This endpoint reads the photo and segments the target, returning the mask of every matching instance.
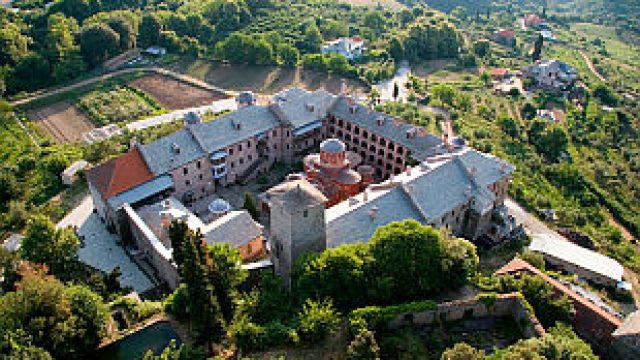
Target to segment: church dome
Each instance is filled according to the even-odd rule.
[[[208,209],[211,213],[218,214],[227,212],[231,210],[231,208],[230,204],[226,201],[220,198],[214,200],[209,204]]]
[[[331,153],[340,153],[345,151],[346,147],[344,143],[338,139],[332,138],[333,139],[328,139],[324,141],[320,144],[320,148],[322,152]]]

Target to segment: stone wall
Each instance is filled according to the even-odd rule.
[[[474,299],[438,304],[436,309],[422,312],[403,314],[398,316],[389,322],[389,328],[394,329],[406,326],[422,326],[429,325],[436,321],[440,321],[447,322],[460,320],[466,318],[477,318],[489,316],[500,317],[511,317],[515,320],[524,336],[528,338],[544,335],[546,332],[535,316],[528,309],[519,292],[510,294],[496,295],[495,299]]]

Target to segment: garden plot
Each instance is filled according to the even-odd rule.
[[[80,97],[77,102],[78,106],[98,125],[102,126],[112,123],[125,122],[135,120],[145,116],[151,115],[161,110],[160,106],[156,104],[153,100],[149,98],[141,91],[134,89],[126,87],[116,87],[108,91],[100,90],[96,90],[88,93]]]
[[[47,135],[59,143],[77,142],[82,140],[82,134],[93,129],[94,126],[87,116],[74,105],[66,101],[55,103],[45,106],[29,110],[26,113],[27,117],[32,121]]]
[[[145,92],[162,106],[169,109],[175,110],[208,105],[215,101],[226,98],[225,94],[200,88],[168,76],[156,74],[152,74],[137,79],[130,82],[129,85]]]

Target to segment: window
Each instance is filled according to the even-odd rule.
[[[308,217],[308,210],[305,209],[303,212],[303,217],[306,217],[304,218]]]
[[[290,136],[290,132],[291,131],[287,130],[286,135],[288,138]]]
[[[242,150],[242,144],[239,144],[238,147],[238,151],[241,152]]]
[[[251,141],[249,141],[251,140],[247,141],[247,147],[250,148],[251,146]]]
[[[231,155],[233,155],[233,148],[229,148],[228,150],[228,154]]]
[[[273,135],[274,137],[277,136],[277,130],[273,130]]]
[[[248,161],[252,161],[252,156],[250,153],[248,156]]]
[[[190,186],[191,183],[190,180],[186,180],[185,183],[186,186]]]
[[[188,174],[188,169],[189,168],[185,167],[183,169],[183,174],[186,175]]]
[[[290,145],[288,144],[286,144],[286,149],[289,150],[290,149]]]
[[[197,161],[197,165],[196,163],[197,169],[201,169],[201,161]]]
[[[199,180],[203,180],[203,174],[199,174],[198,178],[199,176]]]
[[[277,144],[274,144],[274,150],[277,150],[278,146],[277,148]]]
[[[244,163],[244,159],[242,158],[239,159],[239,164],[243,164]]]
[[[232,161],[230,164],[231,168],[234,168],[235,167],[235,163]]]

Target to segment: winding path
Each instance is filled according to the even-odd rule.
[[[578,49],[578,51],[583,58],[591,72],[602,82],[606,82],[606,80],[595,68],[591,60],[583,51],[583,50]]]

